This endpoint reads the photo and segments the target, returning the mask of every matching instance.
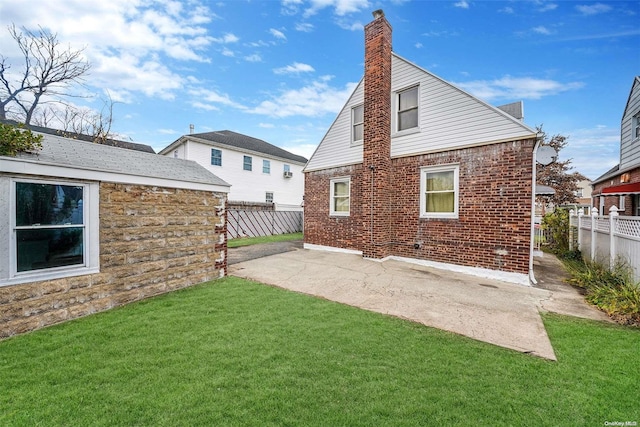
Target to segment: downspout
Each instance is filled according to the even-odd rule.
[[[536,285],[538,281],[535,279],[533,266],[534,264],[534,251],[535,229],[535,207],[536,193],[537,171],[537,151],[540,145],[543,141],[543,137],[542,134],[538,134],[536,138],[536,143],[534,146],[532,157],[532,191],[531,214],[530,244],[529,267],[529,279],[531,284]]]

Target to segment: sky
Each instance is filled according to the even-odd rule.
[[[196,133],[226,129],[255,137],[309,158],[362,77],[364,57],[364,26],[373,20],[372,11],[382,8],[393,29],[393,52],[494,106],[523,100],[526,125],[540,127],[550,136],[558,134],[568,137],[568,145],[560,152],[560,160],[570,159],[575,170],[594,180],[619,162],[620,123],[635,75],[640,75],[640,1],[475,1],[471,0],[433,1],[316,0],[222,1],[186,0],[29,0],[29,8],[16,1],[0,1],[0,53],[15,71],[23,65],[19,51],[7,28],[11,25],[30,31],[41,29],[56,34],[62,48],[80,49],[91,67],[82,87],[73,88],[75,105],[100,110],[109,97],[114,103],[112,131],[124,140],[147,144],[159,151],[189,131],[192,124]]]

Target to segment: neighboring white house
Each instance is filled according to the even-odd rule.
[[[308,160],[304,157],[296,155],[262,140],[227,130],[184,135],[158,153],[162,155],[195,161],[231,185],[231,189],[227,199],[232,202],[274,203],[277,210],[296,210],[301,209],[304,191],[304,177],[302,170]]]

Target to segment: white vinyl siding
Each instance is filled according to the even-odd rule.
[[[635,138],[636,127],[638,124],[637,117],[640,116],[640,77],[636,77],[631,90],[624,113],[621,124],[621,138],[620,161],[620,170],[627,170],[640,165],[640,138]]]
[[[521,121],[494,107],[487,104],[423,69],[393,54],[392,61],[392,94],[419,84],[419,98],[418,102],[419,120],[418,128],[400,133],[392,133],[391,153],[392,157],[401,157],[515,140],[536,136],[536,131]],[[352,122],[352,108],[364,102],[364,82],[361,81],[332,125],[309,161],[305,170],[311,171],[346,165],[362,163],[362,146],[351,144]]]

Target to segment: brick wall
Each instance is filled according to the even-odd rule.
[[[526,140],[403,158],[392,159],[390,175],[392,184],[389,244],[385,245],[390,255],[526,274],[529,268],[532,184],[532,155],[535,139]],[[362,250],[362,230],[368,218],[360,207],[365,188],[371,185],[369,175],[362,165],[306,173],[305,193],[305,242],[348,249]],[[419,219],[420,166],[460,163],[459,219]],[[330,177],[351,175],[351,216],[328,218]],[[421,242],[420,249],[414,249],[414,243]],[[387,242],[373,241],[381,245]]]
[[[188,190],[107,183],[100,183],[100,273],[60,279],[0,287],[0,338],[10,336],[97,312],[145,298],[221,277],[227,273],[225,194]]]

